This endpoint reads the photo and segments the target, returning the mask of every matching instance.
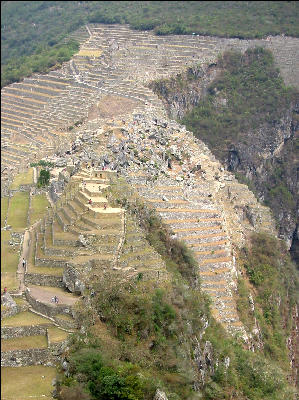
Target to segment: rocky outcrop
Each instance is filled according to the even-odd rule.
[[[150,83],[149,87],[161,97],[164,106],[167,111],[170,118],[173,119],[182,119],[187,111],[191,111],[193,107],[197,105],[200,99],[205,96],[208,86],[215,78],[219,69],[216,64],[209,64],[211,65],[193,66],[188,68],[186,74],[185,72],[169,79],[161,79]]]
[[[155,396],[153,400],[168,400],[167,396],[166,396],[165,392],[162,391],[158,389],[157,390],[155,394]]]

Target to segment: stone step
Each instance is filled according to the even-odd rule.
[[[196,254],[196,259],[199,261],[204,259],[207,260],[209,259],[209,255],[210,256],[214,258],[217,255],[222,255],[222,256],[227,254],[229,252],[225,249],[220,249],[218,250],[210,250],[198,251],[194,254]]]
[[[67,231],[68,226],[70,225],[69,221],[65,218],[65,216],[61,210],[58,210],[56,214],[56,217],[58,222],[63,230],[63,231]]]
[[[4,124],[4,126],[8,126],[21,127],[23,126],[23,121],[21,121],[15,118],[13,118],[7,115],[6,117],[2,117],[1,120],[2,124]]]
[[[63,214],[65,218],[68,222],[68,224],[72,225],[76,220],[77,219],[77,215],[72,211],[71,207],[69,207],[68,203],[64,205],[59,211],[61,211]]]
[[[227,240],[221,240],[217,241],[205,242],[200,243],[196,243],[188,244],[188,248],[189,246],[193,251],[196,255],[197,253],[197,251],[201,251],[208,249],[214,250],[218,250],[218,246],[224,246],[229,243],[228,242]],[[213,247],[217,247],[213,249],[210,248]],[[197,246],[200,249],[198,250],[197,250]]]
[[[76,217],[77,218],[83,214],[86,210],[84,206],[80,202],[76,202],[75,199],[74,200],[70,200],[68,203],[68,206]]]
[[[214,258],[207,258],[203,260],[200,261],[200,262],[202,265],[211,264],[217,263],[217,266],[220,263],[231,263],[232,261],[232,257],[216,257]]]
[[[78,242],[78,235],[63,231],[57,219],[55,218],[53,222],[52,229],[53,245],[63,245],[76,246]]]
[[[219,225],[217,226],[207,226],[187,228],[181,228],[185,230],[181,230],[173,229],[173,232],[176,233],[176,237],[181,240],[197,238],[197,237],[201,238],[205,236],[208,237],[207,234],[210,235],[220,235],[224,234],[222,228],[223,227]]]
[[[205,234],[201,235],[196,235],[186,236],[180,239],[181,241],[185,242],[188,246],[193,245],[189,247],[192,247],[200,245],[204,245],[207,243],[219,242],[222,238],[228,240],[227,236],[224,232],[220,232],[220,233]]]
[[[18,116],[22,117],[26,120],[30,120],[37,114],[32,113],[28,113],[25,111],[17,109],[13,109],[7,108],[2,106],[1,113],[1,117],[5,117],[5,115],[10,116]]]
[[[113,229],[121,229],[121,219],[119,214],[113,215],[109,218],[93,218],[87,214],[81,217],[81,221],[90,226],[91,228],[100,230]]]
[[[165,219],[162,221],[166,224],[171,226],[172,230],[179,228],[182,226],[187,228],[188,227],[194,227],[217,226],[221,225],[222,219],[223,218],[217,217],[213,217],[209,218],[191,218],[171,219]]]
[[[9,87],[5,89],[9,92],[5,94],[9,94],[9,93],[14,95],[29,98],[33,100],[42,101],[46,103],[48,102],[45,100],[48,100],[54,97],[56,97],[55,96],[43,93],[36,90],[34,91],[23,89],[20,87]]]
[[[14,99],[10,97],[7,98],[1,98],[3,107],[11,108],[13,109],[22,111],[27,113],[31,113],[32,112],[34,116],[35,114],[35,113],[39,112],[41,108],[41,106],[36,104],[32,104],[28,105],[18,101],[18,99]]]
[[[103,208],[105,203],[107,206],[108,202],[107,199],[104,197],[102,196],[97,195],[99,194],[98,192],[96,197],[96,194],[94,194],[94,196],[89,195],[86,193],[82,191],[79,191],[77,195],[77,198],[84,204],[90,207],[90,206],[94,207],[99,207]],[[89,200],[90,198],[92,202],[91,205],[89,205]]]
[[[31,103],[38,104],[41,106],[47,104],[47,101],[46,101],[39,99],[34,98],[24,94],[25,95],[19,95],[16,93],[3,93],[4,98],[7,97],[11,97],[14,99],[19,99],[20,103],[28,104],[29,107]],[[1,95],[2,97],[2,94]]]
[[[62,268],[64,267],[67,260],[67,256],[58,257],[60,256],[50,256],[46,255],[43,249],[43,240],[39,234],[38,237],[36,245],[35,257],[34,262],[35,260],[35,265],[48,267],[53,268]]]
[[[220,280],[220,279],[216,281],[215,280],[211,280],[203,279],[203,281],[201,283],[202,290],[207,289],[220,289],[225,288],[227,284],[228,284],[226,280]]]

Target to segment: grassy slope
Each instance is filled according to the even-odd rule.
[[[9,290],[13,290],[18,288],[18,283],[16,279],[16,273],[18,265],[19,259],[19,255],[17,251],[12,248],[9,244],[11,237],[11,233],[8,231],[1,231],[1,291],[5,286]]]
[[[245,142],[249,131],[254,133],[261,125],[278,121],[289,108],[296,95],[296,91],[290,88],[286,88],[275,66],[271,52],[260,48],[252,50],[247,50],[243,56],[236,52],[227,52],[218,60],[218,65],[222,72],[211,84],[208,89],[208,93],[191,112],[187,113],[182,121],[197,136],[208,143],[218,157],[223,159],[231,145],[238,141]],[[226,104],[222,105],[218,103],[217,99],[226,99]]]
[[[48,319],[28,311],[24,311],[17,314],[11,317],[6,318],[2,320],[2,325],[5,326],[25,326],[43,324],[53,324]]]
[[[19,350],[29,349],[40,348],[47,348],[47,340],[46,336],[42,335],[36,335],[34,336],[27,336],[16,338],[1,340],[1,347],[2,351]]]
[[[31,200],[30,221],[30,225],[34,224],[37,221],[44,216],[46,211],[49,204],[45,194],[42,194],[38,195],[32,196]]]
[[[13,182],[12,183],[10,188],[11,190],[18,189],[20,185],[25,185],[34,183],[33,182],[33,168],[29,168],[26,172],[19,174],[15,177]]]
[[[1,23],[1,57],[2,69],[1,78],[2,86],[17,81],[33,72],[39,71],[44,72],[53,66],[69,59],[76,50],[76,44],[62,45],[62,40],[71,32],[89,22],[116,23],[129,23],[134,29],[155,29],[156,34],[190,34],[194,33],[230,37],[262,37],[270,34],[275,35],[283,33],[292,36],[298,36],[298,3],[293,1],[287,2],[273,1],[249,2],[227,1],[216,2],[208,1],[184,1],[179,2],[169,1],[160,2],[150,1],[79,2],[75,1],[66,2],[54,1],[22,1],[18,2],[6,1],[1,3],[2,18]]]
[[[7,215],[8,207],[8,197],[3,197],[5,198],[1,198],[1,228],[4,227],[4,223]]]
[[[53,368],[42,366],[28,366],[26,367],[20,367],[16,368],[12,367],[1,368],[1,374],[2,378],[1,383],[1,390],[3,398],[12,399],[26,399],[32,397],[38,400],[53,398],[50,394],[53,389],[52,381],[55,377],[57,371]]]
[[[293,328],[292,324],[291,313],[297,301],[298,304],[298,293],[299,281],[295,266],[292,262],[283,242],[276,239],[270,235],[259,233],[261,234],[253,234],[248,247],[243,249],[240,253],[240,263],[243,268],[243,279],[240,278],[239,289],[238,309],[241,319],[247,327],[252,329],[255,325],[255,319],[261,329],[264,347],[263,351],[268,358],[279,361],[286,370],[289,362],[287,351],[285,344]],[[253,311],[249,301],[249,292],[253,293],[255,306]]]
[[[17,231],[24,231],[27,225],[27,219],[29,204],[29,192],[18,192],[11,198],[10,203],[9,211],[8,213],[7,224],[12,226],[12,230]]]

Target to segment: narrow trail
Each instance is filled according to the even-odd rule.
[[[25,290],[25,285],[24,280],[25,272],[27,272],[27,268],[28,258],[30,246],[30,233],[35,227],[38,223],[40,221],[38,221],[30,227],[26,229],[24,235],[22,251],[19,261],[17,272],[17,278],[19,281],[19,295],[21,295]],[[26,267],[24,268],[22,263],[23,259],[23,257],[26,261]]]

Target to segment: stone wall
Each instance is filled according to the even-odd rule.
[[[50,344],[48,348],[42,349],[32,349],[20,350],[2,351],[1,356],[1,367],[15,367],[35,365],[39,365],[50,366],[55,367],[58,361],[58,358],[62,353],[66,346],[66,341]]]
[[[22,306],[16,305],[16,307],[3,307],[1,310],[1,320],[5,318],[7,318],[17,314],[23,311],[27,311],[29,309],[29,305],[24,305]]]
[[[8,339],[26,336],[45,335],[46,335],[47,331],[47,328],[52,324],[42,324],[44,325],[20,326],[16,327],[4,326],[1,327],[1,339]]]
[[[15,367],[35,365],[55,366],[56,358],[52,355],[50,350],[48,348],[44,349],[36,349],[18,350],[14,350],[3,352],[1,356],[1,367]]]
[[[82,277],[82,266],[80,269],[80,266],[77,267],[68,263],[64,269],[63,276],[63,282],[66,287],[72,292],[81,294],[85,288]],[[87,262],[86,265],[85,270],[85,274],[92,269],[90,262]]]
[[[34,285],[47,286],[51,286],[63,288],[65,287],[62,277],[42,274],[26,273],[25,276],[25,285]]]

